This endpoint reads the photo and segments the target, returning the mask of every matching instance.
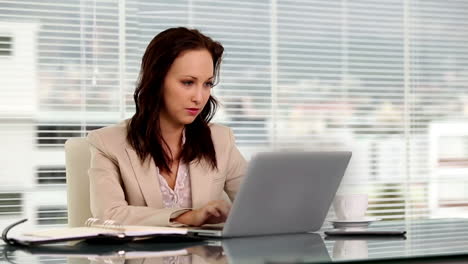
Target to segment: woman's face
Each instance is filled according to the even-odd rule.
[[[181,53],[174,61],[165,77],[163,88],[163,96],[164,104],[160,116],[161,120],[176,126],[186,125],[192,123],[202,110],[206,104],[210,96],[213,83],[213,60],[210,53],[205,49],[199,50],[191,50]]]

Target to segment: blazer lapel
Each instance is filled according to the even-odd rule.
[[[189,166],[189,170],[191,182],[192,202],[192,208],[199,208],[205,205],[209,201],[211,189],[211,186],[213,175],[212,176],[213,171],[206,162],[202,160],[201,162],[194,161],[190,162]]]
[[[155,164],[152,158],[149,158],[142,164],[136,152],[131,148],[126,148],[127,153],[129,157],[134,173],[147,205],[154,208],[163,208],[162,196],[159,183],[157,176],[157,169]]]

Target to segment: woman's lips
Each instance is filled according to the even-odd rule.
[[[186,108],[187,112],[191,115],[196,115],[199,111],[199,109],[197,108]]]

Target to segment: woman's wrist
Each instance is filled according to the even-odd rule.
[[[180,224],[192,225],[194,217],[194,211],[192,210],[190,210],[172,219],[171,220],[175,222],[182,223]]]

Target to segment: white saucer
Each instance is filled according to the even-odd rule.
[[[379,221],[382,219],[370,217],[365,217],[365,218],[357,220],[338,220],[340,219],[331,220],[329,221],[333,224],[334,228],[338,228],[355,227],[365,227],[369,226],[372,222]]]

